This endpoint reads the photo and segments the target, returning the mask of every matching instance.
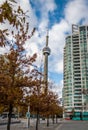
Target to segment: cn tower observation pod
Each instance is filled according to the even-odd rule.
[[[43,55],[47,54],[50,55],[51,50],[49,50],[51,49],[47,46],[43,48]]]

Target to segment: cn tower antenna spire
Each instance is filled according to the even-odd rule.
[[[49,31],[47,29],[46,41],[46,46],[48,46],[48,42],[49,36]]]

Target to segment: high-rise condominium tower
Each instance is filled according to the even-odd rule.
[[[87,101],[88,93],[88,26],[82,26],[72,25],[72,35],[70,35],[66,37],[66,43],[64,49],[64,79],[63,96],[63,100],[64,114],[63,114],[65,118],[69,118],[73,111],[77,112],[88,111],[88,99]]]

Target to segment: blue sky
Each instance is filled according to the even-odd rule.
[[[52,89],[56,92],[58,92],[59,96],[61,96],[62,89],[63,85],[63,50],[65,43],[65,39],[66,35],[71,33],[71,28],[72,24],[77,24],[79,25],[88,24],[88,0],[17,0],[20,5],[23,9],[25,11],[29,10],[29,12],[28,14],[30,17],[29,21],[30,25],[30,29],[31,31],[33,27],[35,27],[37,28],[35,33],[31,40],[27,42],[25,47],[27,51],[28,55],[35,53],[39,54],[38,55],[37,59],[35,64],[40,68],[41,64],[42,66],[44,61],[43,59],[42,50],[44,48],[46,40],[46,36],[47,28],[49,31],[49,46],[51,50],[51,54],[49,57],[49,72],[48,76],[49,80],[54,82],[56,85],[56,87]],[[4,1],[6,0],[2,0],[0,3]],[[43,72],[43,67],[42,70]]]
[[[49,22],[49,28],[52,27],[55,23],[58,23],[61,20],[62,17],[64,17],[64,10],[63,10],[65,8],[65,6],[68,0],[60,0],[58,1],[58,0],[53,1],[55,2],[56,7],[52,14],[52,12],[49,12],[49,20],[51,21]],[[35,9],[36,16],[41,19],[41,16],[42,14],[41,14],[40,8],[38,8],[39,6],[41,6],[41,4],[42,2],[39,2],[38,0],[36,1],[39,2],[39,3],[36,4],[36,2],[32,0],[30,0],[30,2],[32,6]],[[47,3],[47,0],[43,1],[48,4],[49,7],[49,4]],[[40,4],[38,5],[38,4]],[[42,0],[41,1],[42,1]],[[38,6],[38,7],[37,6]]]

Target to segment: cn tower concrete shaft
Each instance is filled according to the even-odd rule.
[[[49,55],[45,54],[44,63],[44,80],[45,88],[45,92],[49,91],[48,90],[48,56]]]
[[[43,49],[44,61],[44,90],[47,94],[48,88],[48,57],[50,54],[50,48],[48,46],[48,37],[49,37],[47,32],[46,41],[46,45]]]

